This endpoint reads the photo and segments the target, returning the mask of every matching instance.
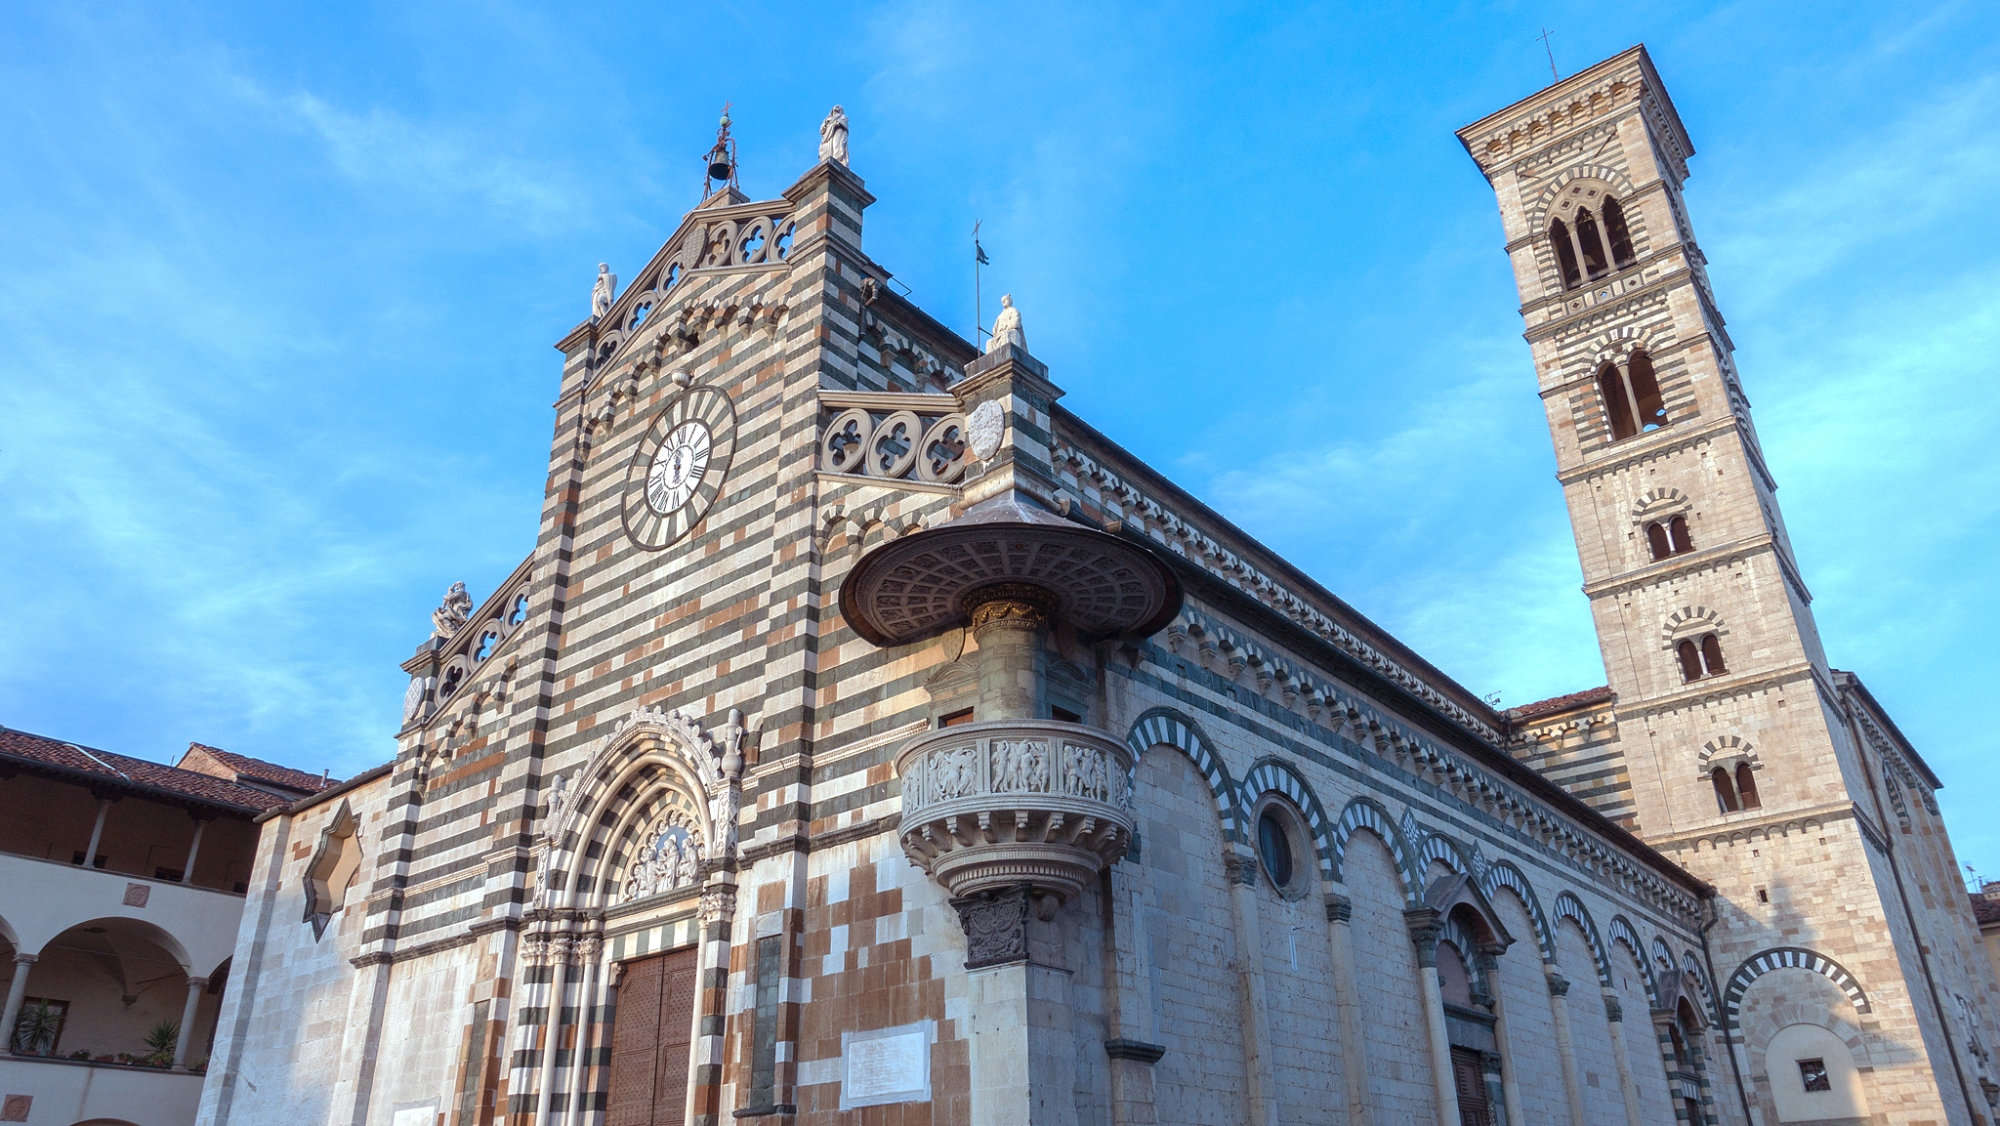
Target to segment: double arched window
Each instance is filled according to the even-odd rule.
[[[1697,639],[1684,639],[1677,644],[1676,651],[1684,681],[1691,682],[1708,677],[1720,676],[1727,672],[1717,633],[1708,633]]]
[[[1650,522],[1644,526],[1653,561],[1658,561],[1693,550],[1687,519],[1683,516],[1677,515],[1667,520]]]
[[[1650,357],[1642,350],[1635,350],[1623,366],[1607,361],[1599,371],[1597,379],[1613,441],[1622,440],[1644,431],[1654,430],[1666,424],[1667,418],[1662,396]]]
[[[1636,255],[1623,211],[1615,199],[1600,189],[1579,183],[1557,207],[1548,231],[1565,290],[1573,289],[1635,263]]]
[[[1728,813],[1762,808],[1751,763],[1738,763],[1733,772],[1725,766],[1714,767],[1709,773],[1721,813]]]

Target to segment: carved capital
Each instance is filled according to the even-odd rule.
[[[1547,987],[1551,997],[1566,997],[1572,983],[1558,973],[1547,973],[1546,978]]]
[[[1227,878],[1229,883],[1236,886],[1254,886],[1257,878],[1258,861],[1253,857],[1233,852],[1226,852],[1223,858]]]
[[[951,905],[958,913],[967,941],[966,969],[970,970],[1025,960],[1027,956],[1027,928],[1032,902],[1029,887],[1019,886],[950,900]]]
[[[1108,1057],[1115,1060],[1134,1060],[1149,1064],[1157,1063],[1164,1055],[1166,1050],[1164,1046],[1130,1039],[1115,1038],[1104,1040],[1104,1046]]]
[[[1436,964],[1436,948],[1442,932],[1442,921],[1435,910],[1427,908],[1405,910],[1404,915],[1411,940],[1416,951],[1420,967],[1434,968]]]
[[[705,925],[732,920],[735,907],[736,889],[729,885],[718,885],[704,890],[701,894],[698,909],[699,920]]]
[[[1603,998],[1606,1012],[1607,1020],[1614,1023],[1622,1023],[1623,1016],[1621,1003],[1618,999],[1607,995]]]
[[[1054,614],[1056,599],[1046,590],[1037,586],[1020,583],[1002,583],[981,588],[968,593],[964,600],[975,633],[989,627],[1013,628],[1039,628],[1047,625]]]
[[[1329,892],[1325,897],[1325,908],[1328,921],[1343,924],[1350,924],[1354,907],[1349,897]]]

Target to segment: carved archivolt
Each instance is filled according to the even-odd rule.
[[[744,730],[735,711],[714,738],[693,718],[678,710],[638,709],[601,740],[584,765],[571,774],[552,777],[542,830],[537,837],[537,907],[561,907],[587,900],[601,905],[614,898],[635,898],[697,883],[703,863],[735,857]]]

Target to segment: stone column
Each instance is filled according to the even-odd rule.
[[[116,799],[112,797],[100,796],[98,800],[98,809],[92,830],[84,853],[82,865],[87,868],[94,868],[94,860],[106,821],[109,807]]]
[[[0,1035],[5,1037],[3,1045],[7,1053],[12,1053],[13,1035],[23,1003],[31,967],[38,959],[38,955],[18,951],[13,958],[13,970],[4,1008],[4,1013],[0,1013]]]
[[[192,885],[195,865],[199,853],[199,849],[205,827],[208,822],[206,818],[195,818],[196,827],[185,863],[181,882],[188,885]]]
[[[172,1059],[172,1067],[176,1069],[184,1068],[193,1034],[193,1028],[200,996],[208,984],[207,978],[189,976],[187,980],[187,990]]]
[[[1588,1126],[1584,1117],[1572,1032],[1570,1026],[1567,998],[1570,982],[1551,967],[1544,972],[1550,998],[1554,1030],[1558,1049],[1558,1053],[1571,1120],[1574,1126]]]
[[[1527,1120],[1520,1099],[1519,1071],[1512,1056],[1512,1049],[1503,992],[1494,980],[1499,971],[1498,954],[1490,950],[1480,950],[1475,955],[1480,971],[1492,993],[1489,1002],[1495,1014],[1497,1082],[1490,1085],[1498,1089],[1500,1104],[1504,1107],[1507,1121],[1511,1126],[1522,1126]]]
[[[1643,1126],[1640,1108],[1623,1031],[1622,1004],[1613,994],[1606,992],[1603,997],[1608,1023],[1610,1044],[1617,1064],[1619,1084],[1624,1103],[1628,1126]]]
[[[1436,965],[1436,947],[1443,927],[1436,911],[1426,908],[1416,908],[1404,912],[1415,953],[1428,1033],[1439,1126],[1459,1126],[1460,1118],[1441,991]]]
[[[974,593],[981,600],[971,607],[972,632],[976,640],[979,689],[978,721],[1036,719],[1037,691],[1034,650],[1039,632],[1047,623],[1051,609],[1051,596],[1037,588],[1023,585],[1001,585]]]
[[[1248,1123],[1277,1126],[1278,1112],[1271,1067],[1262,964],[1263,952],[1255,893],[1259,862],[1253,856],[1225,845],[1224,865],[1230,887],[1234,919],[1236,954],[1235,965],[1247,1087]]]
[[[1367,1059],[1358,996],[1358,983],[1354,966],[1351,938],[1352,902],[1347,896],[1328,892],[1325,902],[1342,1048],[1345,1092],[1350,1126],[1367,1126],[1372,1120],[1368,1099]]]
[[[722,1079],[727,1047],[728,983],[737,897],[736,875],[724,872],[711,877],[698,902],[699,935],[698,974],[695,1009],[697,1021],[696,1039],[686,1118],[689,1123],[712,1122],[722,1119]],[[756,940],[751,936],[749,950],[754,953]]]
[[[582,1126],[587,1117],[582,1110],[588,1091],[586,1084],[590,1068],[586,1064],[589,1036],[600,1021],[589,1019],[590,1014],[584,1011],[588,1007],[600,1008],[602,939],[597,933],[587,933],[578,940],[579,978],[578,996],[580,1013],[572,1052],[571,1071],[565,1111],[561,1119],[572,1126]]]
[[[569,969],[574,949],[574,936],[566,932],[559,932],[551,936],[549,960],[551,971],[547,1006],[544,1021],[544,1045],[534,1121],[537,1126],[551,1126],[552,1098],[556,1082],[557,1059],[561,1038],[561,1020]]]

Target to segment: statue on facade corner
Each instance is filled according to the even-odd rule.
[[[593,286],[591,302],[593,318],[600,317],[609,311],[614,300],[617,281],[616,275],[610,273],[607,263],[600,263],[597,277]]]
[[[441,605],[432,611],[433,637],[437,639],[450,639],[469,619],[474,605],[463,582],[456,582],[448,589]]]
[[[992,353],[1000,347],[1009,344],[1026,351],[1025,337],[1019,312],[1013,305],[1011,294],[1001,297],[1002,308],[996,317],[989,337],[984,346],[984,353]]]
[[[823,161],[831,160],[846,165],[849,161],[848,147],[849,131],[848,120],[841,105],[835,105],[822,123],[820,130],[819,158]]]

